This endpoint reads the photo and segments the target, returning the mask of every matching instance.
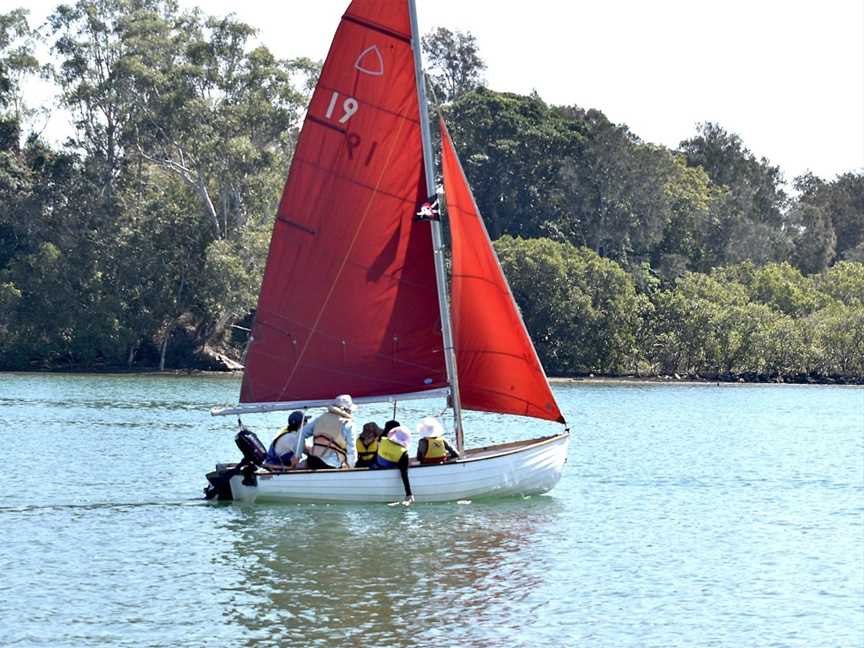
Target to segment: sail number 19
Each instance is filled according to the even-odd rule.
[[[346,97],[342,102],[342,115],[338,119],[339,124],[345,124],[357,111],[359,107],[358,101],[353,97]],[[356,133],[346,133],[346,143],[349,160],[355,159],[355,153],[359,152],[362,142],[360,135]],[[329,104],[325,113],[325,117],[332,120],[339,101],[339,91],[333,91]],[[378,142],[374,140],[363,158],[363,162],[365,166],[369,165],[376,151]]]
[[[356,99],[352,97],[346,97],[342,103],[343,114],[338,120],[339,123],[344,124],[357,112],[359,105]],[[326,118],[332,119],[339,97],[338,91],[334,91],[325,114]]]

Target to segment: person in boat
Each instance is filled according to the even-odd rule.
[[[435,417],[425,417],[418,423],[417,432],[420,438],[416,457],[420,464],[432,464],[443,463],[459,456],[458,452],[445,440],[443,426]]]
[[[386,436],[382,437],[379,442],[374,468],[379,469],[399,468],[405,492],[405,498],[401,503],[407,506],[415,501],[412,493],[408,476],[409,455],[408,448],[410,444],[411,434],[410,429],[400,426],[391,429]]]
[[[304,417],[304,413],[298,410],[291,413],[288,418],[288,425],[282,428],[272,442],[267,453],[266,463],[269,465],[282,466],[290,466],[297,450],[298,444],[299,431],[308,418]]]
[[[376,422],[368,422],[363,426],[363,430],[357,440],[357,452],[358,458],[355,467],[373,467],[377,454],[380,439],[385,433]]]
[[[353,419],[353,412],[358,408],[353,403],[350,395],[344,394],[336,397],[325,413],[306,423],[300,431],[291,467],[297,467],[302,446],[307,438],[312,437],[313,443],[307,458],[306,467],[310,469],[335,469],[355,466],[357,458],[355,421]]]

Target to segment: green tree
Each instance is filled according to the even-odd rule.
[[[133,20],[143,12],[156,12],[164,4],[170,11],[177,6],[160,0],[79,0],[74,4],[61,4],[49,18],[53,38],[52,51],[59,60],[54,79],[60,85],[62,102],[73,115],[76,131],[69,143],[83,152],[100,185],[98,196],[109,213],[113,212],[115,193],[123,172],[129,141],[129,128],[133,96],[127,77],[120,72],[120,62],[129,52],[129,44],[122,38],[128,15]]]
[[[126,332],[117,315],[120,311],[115,285],[111,280],[111,246],[101,227],[102,221],[92,197],[99,191],[75,155],[54,152],[31,138],[20,154],[17,198],[11,210],[0,214],[0,231],[5,232],[3,262],[0,266],[0,282],[18,296],[7,313],[9,323],[1,361],[6,366],[30,366],[30,362],[49,365],[60,363],[75,365],[114,361],[125,345]]]
[[[462,96],[447,109],[448,123],[465,171],[492,238],[507,234],[519,236],[555,235],[560,217],[551,199],[557,191],[559,167],[562,159],[574,154],[581,138],[578,124],[567,120],[551,109],[537,96],[523,96],[480,89]]]
[[[664,191],[672,166],[672,159],[667,150],[641,144],[626,127],[614,125],[598,110],[583,111],[577,108],[562,108],[560,112],[585,132],[577,154],[561,159],[561,208],[567,238],[591,248],[599,254],[626,264],[646,260],[662,239],[663,233],[671,220],[670,203]]]
[[[752,278],[747,285],[751,299],[767,305],[775,310],[799,318],[827,304],[825,297],[819,293],[810,278],[803,276],[799,270],[787,262],[776,264],[768,264],[760,268],[752,270]]]
[[[790,376],[810,373],[815,364],[812,343],[812,331],[808,330],[804,324],[805,320],[797,319],[784,314],[774,317],[762,331],[756,344],[758,356],[763,359],[761,373],[783,379]]]
[[[705,271],[711,262],[711,252],[707,242],[709,238],[707,232],[711,226],[711,220],[720,192],[701,167],[689,167],[682,155],[673,155],[670,170],[665,183],[664,192],[669,205],[669,217],[665,221],[665,227],[661,241],[652,251],[651,262],[661,276],[671,281],[689,270]]]
[[[691,374],[709,373],[714,375],[738,370],[758,335],[759,328],[771,313],[765,308],[753,308],[749,302],[746,290],[740,284],[722,282],[712,277],[696,273],[687,273],[677,280],[673,289],[662,291],[655,296],[654,342],[651,356],[661,372]]]
[[[857,306],[864,305],[864,262],[842,261],[814,278],[815,287],[827,296],[848,306]]]
[[[716,185],[726,188],[727,194],[717,218],[714,246],[719,252],[718,264],[751,259],[758,263],[782,259],[787,256],[789,245],[785,231],[785,207],[788,199],[782,187],[783,178],[779,168],[770,164],[765,158],[757,159],[744,145],[739,136],[728,132],[717,124],[707,122],[699,125],[697,135],[680,143],[680,148],[691,165],[702,167]]]
[[[109,277],[121,302],[120,313],[129,337],[124,354],[130,364],[148,339],[159,344],[161,366],[170,358],[169,340],[182,334],[200,346],[222,336],[232,316],[241,317],[255,304],[254,288],[266,257],[266,237],[296,135],[301,110],[318,67],[307,60],[282,61],[254,42],[255,30],[234,18],[210,18],[197,11],[181,12],[173,0],[79,0],[74,6],[61,6],[52,17],[56,52],[60,60],[58,78],[66,102],[77,116],[79,135],[75,140],[102,186],[101,222],[96,238],[102,250],[100,276]]]
[[[822,375],[864,376],[864,307],[859,305],[851,306],[840,304],[834,304],[816,312],[807,319],[807,324],[815,333],[815,344],[818,361],[817,369]]]
[[[440,102],[450,102],[469,92],[483,86],[482,72],[487,67],[479,55],[476,39],[470,32],[455,32],[443,27],[439,27],[422,37],[422,46],[430,71],[429,78],[437,98]]]
[[[830,217],[819,207],[807,204],[800,204],[792,210],[790,219],[797,231],[793,241],[792,262],[803,272],[810,274],[818,273],[826,269],[835,256],[836,244],[836,237]]]
[[[848,173],[840,175],[833,182],[826,182],[812,174],[807,173],[795,179],[794,187],[801,193],[798,199],[798,208],[802,209],[806,205],[820,209],[830,220],[831,227],[836,238],[834,254],[828,259],[829,264],[841,259],[864,261],[864,173]],[[816,230],[827,230],[827,226],[820,223]],[[818,262],[809,264],[818,268],[822,263]]]
[[[613,373],[631,370],[636,366],[636,342],[641,322],[641,313],[647,305],[647,299],[637,294],[632,278],[614,262],[600,257],[592,251],[545,239],[521,239],[505,236],[495,242],[495,247],[527,327],[547,372],[561,374],[596,372]]]
[[[10,111],[13,118],[20,120],[25,110],[23,99],[20,92],[21,81],[28,75],[36,73],[40,67],[34,53],[33,33],[28,22],[28,11],[24,9],[17,9],[7,13],[0,13],[0,111]]]
[[[129,33],[132,40],[156,42],[125,62],[136,90],[135,144],[140,155],[179,177],[195,192],[217,238],[228,238],[248,227],[267,221],[276,197],[274,189],[284,172],[306,96],[294,87],[297,80],[305,88],[306,76],[316,74],[318,69],[307,60],[279,61],[266,48],[250,43],[256,31],[233,18],[205,19],[193,13],[156,29],[149,22]]]
[[[704,340],[700,334],[708,328],[711,317],[702,303],[688,299],[683,293],[668,289],[655,294],[653,301],[655,312],[652,324],[652,350],[650,358],[656,365],[658,371],[662,373],[671,373],[682,372],[686,374],[697,371],[705,365]],[[690,275],[683,275],[678,281],[682,281]]]

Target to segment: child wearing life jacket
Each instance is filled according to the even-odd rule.
[[[424,417],[417,426],[417,434],[421,437],[418,443],[417,460],[422,464],[432,464],[443,463],[453,458],[458,458],[458,452],[444,439],[444,429],[440,422],[434,417]]]
[[[409,461],[408,448],[410,444],[411,433],[408,428],[397,426],[389,431],[387,435],[379,440],[377,453],[374,468],[378,469],[399,468],[405,492],[405,498],[401,503],[408,507],[414,500],[408,477],[408,467]]]
[[[359,468],[364,467],[371,468],[375,463],[380,439],[381,439],[385,432],[374,422],[368,422],[363,426],[363,430],[359,436],[356,443],[358,458],[355,467]]]

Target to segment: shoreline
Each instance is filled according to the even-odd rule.
[[[554,385],[573,384],[631,384],[636,385],[655,384],[706,385],[790,385],[864,386],[864,376],[822,376],[800,375],[779,377],[751,374],[745,376],[730,374],[714,377],[667,375],[645,376],[626,375],[620,376],[589,375],[559,376],[548,377],[549,383]],[[221,377],[230,378],[242,376],[244,370],[169,369],[162,371],[152,368],[130,369],[91,369],[81,368],[59,369],[55,368],[40,370],[0,370],[0,375],[7,374],[35,375],[39,374],[62,375],[99,375],[173,377]]]
[[[548,378],[550,384],[592,384],[601,385],[605,384],[638,385],[654,384],[659,385],[726,386],[751,386],[755,385],[776,386],[844,386],[859,387],[864,386],[864,378],[855,377],[840,379],[827,377],[823,379],[798,380],[788,379],[781,380],[773,379],[756,380],[734,379],[721,379],[662,376],[591,376],[587,377],[552,377]]]

